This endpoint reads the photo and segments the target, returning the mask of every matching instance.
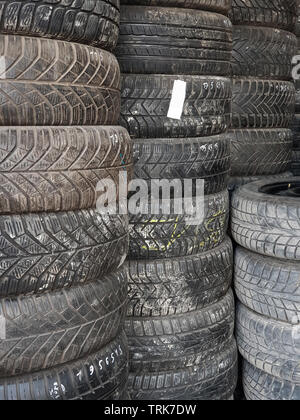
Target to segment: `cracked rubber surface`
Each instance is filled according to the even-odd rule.
[[[74,212],[42,213],[14,216],[0,216],[0,297],[15,296],[56,290],[98,280],[109,271],[118,268],[126,259],[128,248],[128,219],[124,216],[102,216],[94,210],[85,210]]]
[[[170,258],[191,255],[208,251],[215,248],[221,244],[225,238],[226,234],[229,216],[229,199],[228,192],[226,191],[217,194],[205,196],[204,201],[204,220],[196,220],[196,224],[191,224],[187,219],[187,213],[181,214],[174,214],[174,200],[171,200],[171,213],[168,215],[139,214],[130,216],[130,248],[129,257],[131,260],[140,259],[151,259]],[[142,206],[148,207],[148,196],[142,204]]]
[[[232,201],[231,229],[234,240],[240,245],[245,248],[260,254],[277,258],[300,261],[300,204],[298,199],[293,197],[282,197],[269,194],[260,193],[259,190],[264,186],[273,184],[274,180],[267,181],[263,180],[242,186],[234,193]],[[286,182],[299,180],[299,178],[285,178]]]
[[[26,400],[95,400],[119,400],[125,392],[128,378],[128,346],[126,337],[123,332],[122,334],[98,352],[83,359],[47,370],[36,373],[5,379],[0,379],[0,400]]]
[[[3,329],[0,339],[0,377],[7,377],[36,372],[80,359],[96,352],[114,339],[120,332],[123,327],[126,313],[128,280],[126,267],[110,274],[95,282],[55,292],[48,293],[38,296],[37,295],[15,298],[0,299],[0,317]]]
[[[0,70],[0,122],[1,126],[90,125],[116,125],[118,121],[120,108],[120,72],[117,60],[111,53],[95,48],[78,44],[48,39],[34,38],[11,35],[0,35],[0,54],[5,57]]]
[[[293,83],[283,81],[243,78],[233,78],[232,128],[289,128],[294,117],[295,101],[295,87]]]
[[[297,50],[297,39],[295,35],[289,32],[271,28],[247,26],[234,26],[233,37],[233,48],[232,71],[233,76],[238,76],[264,78],[278,80],[291,80],[292,64],[292,60]]]
[[[199,179],[205,179],[205,194],[213,194],[225,190],[227,186],[228,176],[230,169],[230,140],[226,134],[222,135],[200,138],[172,139],[136,139],[134,142],[134,174],[135,178],[146,180],[149,182],[154,179],[191,179],[195,181]]]
[[[293,138],[291,130],[287,129],[245,129],[241,130],[229,130],[228,135],[231,141],[231,176],[248,177],[255,176],[279,174],[287,171],[290,167],[293,142]]]
[[[129,136],[125,129],[118,127],[18,127],[14,128],[0,127],[0,213],[13,214],[29,212],[64,211],[95,208],[98,195],[96,189],[98,183],[107,178],[112,179],[119,186],[119,172],[126,170],[130,179],[132,172],[132,144]]]
[[[236,294],[241,302],[250,309],[257,313],[270,318],[277,319],[284,322],[293,323],[300,315],[300,287],[299,283],[300,269],[298,262],[290,262],[263,256],[249,251],[237,246],[235,252],[235,268],[234,277]]]
[[[110,50],[115,47],[118,39],[120,15],[120,7],[119,0],[29,0],[16,1],[5,0],[0,3],[0,29],[1,33],[42,37],[77,42],[83,44],[87,44]]]
[[[232,9],[230,13],[230,17],[234,25],[239,25],[244,24],[249,25],[280,28],[288,30],[293,33],[296,20],[297,10],[297,4],[295,0],[263,0],[265,1],[257,0],[233,0],[232,5]]]
[[[174,138],[197,137],[216,135],[225,132],[230,125],[231,111],[231,98],[232,92],[230,79],[224,78],[202,76],[140,75],[127,75],[122,76],[122,102],[120,123],[127,129],[132,137],[141,139],[150,138]],[[167,118],[173,91],[174,83],[177,79],[187,82],[185,101],[181,120]]]
[[[116,51],[122,73],[177,74],[226,76],[230,75],[230,65],[232,46],[232,25],[229,19],[224,16],[210,12],[180,8],[147,7],[141,6],[122,6],[121,11],[121,21],[119,42]]]
[[[176,315],[198,310],[216,302],[226,294],[231,284],[232,278],[232,272],[233,252],[231,240],[227,237],[220,246],[211,251],[202,254],[186,257],[155,260],[129,261],[129,299],[127,317],[155,317]]]

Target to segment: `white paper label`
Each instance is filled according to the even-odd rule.
[[[183,81],[179,80],[175,80],[174,83],[171,100],[167,117],[170,118],[180,120],[182,116],[183,110],[184,105],[186,97],[186,87],[187,83]]]

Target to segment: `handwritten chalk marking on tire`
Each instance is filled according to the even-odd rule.
[[[186,97],[186,91],[187,83],[183,81],[179,80],[175,80],[174,83],[168,114],[168,118],[180,120],[182,116],[183,110],[184,105]]]

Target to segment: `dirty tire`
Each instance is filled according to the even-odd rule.
[[[119,42],[116,51],[122,73],[145,74],[178,74],[228,76],[230,72],[230,66],[232,46],[232,25],[229,19],[221,15],[203,11],[186,9],[136,6],[123,6],[121,10],[121,21]]]
[[[260,129],[245,130],[229,130],[228,135],[231,141],[231,154],[232,158],[231,167],[231,177],[240,176],[254,176],[279,174],[289,170],[292,158],[293,136],[291,130],[287,129]]]
[[[216,303],[202,309],[184,314],[161,317],[126,318],[125,329],[129,341],[130,357],[130,372],[138,373],[145,372],[155,372],[173,370],[179,370],[182,366],[190,367],[211,356],[218,352],[221,352],[232,338],[234,326],[234,301],[231,289],[225,296]]]
[[[193,256],[149,261],[129,261],[129,299],[127,317],[156,317],[177,315],[199,310],[218,301],[227,293],[232,281],[232,270],[233,252],[231,240],[227,238],[220,246],[211,251]]]
[[[229,181],[229,185],[228,188],[230,192],[231,193],[241,186],[254,182],[264,180],[273,182],[275,180],[280,180],[286,178],[290,178],[293,176],[292,172],[288,171],[290,172],[285,172],[280,174],[272,175],[250,176],[252,177],[230,177]]]
[[[118,38],[119,31],[120,11],[119,0],[81,0],[77,1],[53,0],[16,1],[6,0],[1,2],[1,9],[0,32],[6,34],[33,36],[76,42],[95,46],[108,50],[112,50],[116,45]]]
[[[174,138],[197,137],[216,135],[225,132],[230,125],[231,113],[231,80],[226,78],[193,76],[147,75],[127,75],[122,76],[122,92],[121,125],[125,127],[133,138],[143,139],[148,138]],[[179,79],[187,83],[186,96],[181,120],[167,118],[173,91],[174,82]]]
[[[6,298],[0,300],[0,318],[5,324],[5,336],[0,337],[0,377],[15,376],[44,370],[83,358],[98,351],[116,337],[122,330],[126,314],[128,279],[126,266],[95,282],[67,289],[63,291],[52,292],[37,296],[36,295],[16,298]]]
[[[128,375],[128,346],[126,337],[124,333],[122,334],[95,354],[89,356],[83,359],[47,370],[35,373],[4,379],[0,379],[0,400],[4,401],[9,400],[105,400],[115,399],[119,400],[126,390]]]
[[[122,5],[135,5],[152,6],[169,7],[173,7],[197,9],[205,10],[218,12],[227,14],[231,8],[230,0],[122,0]]]
[[[295,114],[292,123],[292,127],[291,127],[293,134],[294,147],[300,147],[300,114]]]
[[[232,128],[289,128],[294,117],[295,97],[295,88],[293,83],[282,81],[257,79],[235,78],[233,82],[232,123]]]
[[[268,400],[272,401],[277,400],[282,401],[288,401],[292,400],[296,401],[300,401],[300,384],[294,383],[280,379],[268,374],[261,370],[253,366],[244,360],[243,377],[244,390],[247,400]]]
[[[297,11],[296,0],[266,0],[262,1],[258,0],[233,0],[232,9],[230,13],[230,17],[234,25],[249,25],[271,27],[279,28],[288,30],[292,32],[294,31],[294,27],[296,20]]]
[[[277,258],[300,261],[300,222],[299,218],[300,206],[299,200],[295,197],[281,197],[277,195],[265,194],[259,190],[265,186],[275,184],[274,179],[268,181],[264,180],[245,185],[238,189],[233,196],[232,202],[231,225],[231,229],[234,240],[240,245],[245,248],[260,254]],[[285,178],[283,181],[287,183],[295,182],[299,181],[299,178]]]
[[[239,303],[237,309],[236,337],[239,350],[244,359],[254,366],[273,376],[277,377],[281,379],[300,384],[299,347],[300,336],[299,317],[294,321],[299,324],[290,324],[259,315],[249,309],[245,306]]]
[[[278,30],[279,29],[241,26],[234,26],[233,37],[233,51],[232,68],[233,76],[248,77],[250,74],[252,77],[263,78],[278,80],[291,80],[292,64],[292,60],[297,50],[297,39],[295,35],[289,32]]]
[[[176,401],[185,400],[230,400],[236,387],[237,379],[237,351],[234,339],[221,353],[217,353],[211,358],[188,368],[182,367],[175,371],[174,370],[151,373],[144,373],[130,374],[128,387],[131,396],[133,400],[149,400],[153,401],[160,400],[172,400]]]
[[[293,149],[292,154],[292,159],[291,170],[295,177],[296,176],[300,176],[300,147],[296,149]]]
[[[171,180],[176,179],[192,179],[194,183],[198,179],[205,179],[205,194],[213,194],[225,190],[227,186],[228,177],[230,169],[230,140],[226,134],[223,135],[200,138],[170,139],[136,139],[134,142],[134,174],[135,178],[147,180],[150,184],[151,180],[167,179]]]
[[[119,117],[120,103],[120,71],[116,58],[109,52],[88,46],[72,43],[47,39],[23,37],[11,35],[0,35],[0,55],[8,58],[3,61],[0,73],[0,124],[5,126],[66,125],[116,125]]]
[[[19,127],[14,128],[0,127],[0,213],[15,214],[28,212],[65,211],[94,208],[98,197],[97,188],[98,183],[107,178],[112,179],[119,186],[119,173],[126,170],[130,179],[132,172],[132,143],[126,130],[121,127],[90,127]]]
[[[217,194],[205,196],[204,203],[204,218],[203,222],[196,224],[189,224],[187,218],[187,214],[174,214],[174,200],[171,200],[171,214],[167,215],[157,215],[139,214],[130,216],[130,248],[129,257],[131,260],[140,259],[152,259],[169,258],[192,255],[208,251],[217,247],[222,243],[225,238],[228,224],[229,212],[229,201],[228,192],[226,191]],[[148,196],[145,200],[145,205],[148,206]]]
[[[235,253],[235,268],[234,277],[236,294],[241,302],[253,311],[264,316],[284,322],[290,323],[294,323],[300,315],[300,286],[298,280],[300,276],[300,268],[298,263],[290,262],[263,256],[249,251],[237,246]]]
[[[116,269],[123,264],[126,258],[128,249],[128,219],[124,216],[102,216],[94,210],[84,210],[75,212],[42,213],[14,216],[0,216],[0,297],[17,296],[56,290],[98,280],[109,271]]]

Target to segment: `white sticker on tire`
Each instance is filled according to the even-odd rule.
[[[176,80],[173,87],[171,100],[168,113],[168,118],[180,120],[182,116],[183,110],[184,105],[186,97],[186,89],[187,83],[183,81],[179,80]]]

